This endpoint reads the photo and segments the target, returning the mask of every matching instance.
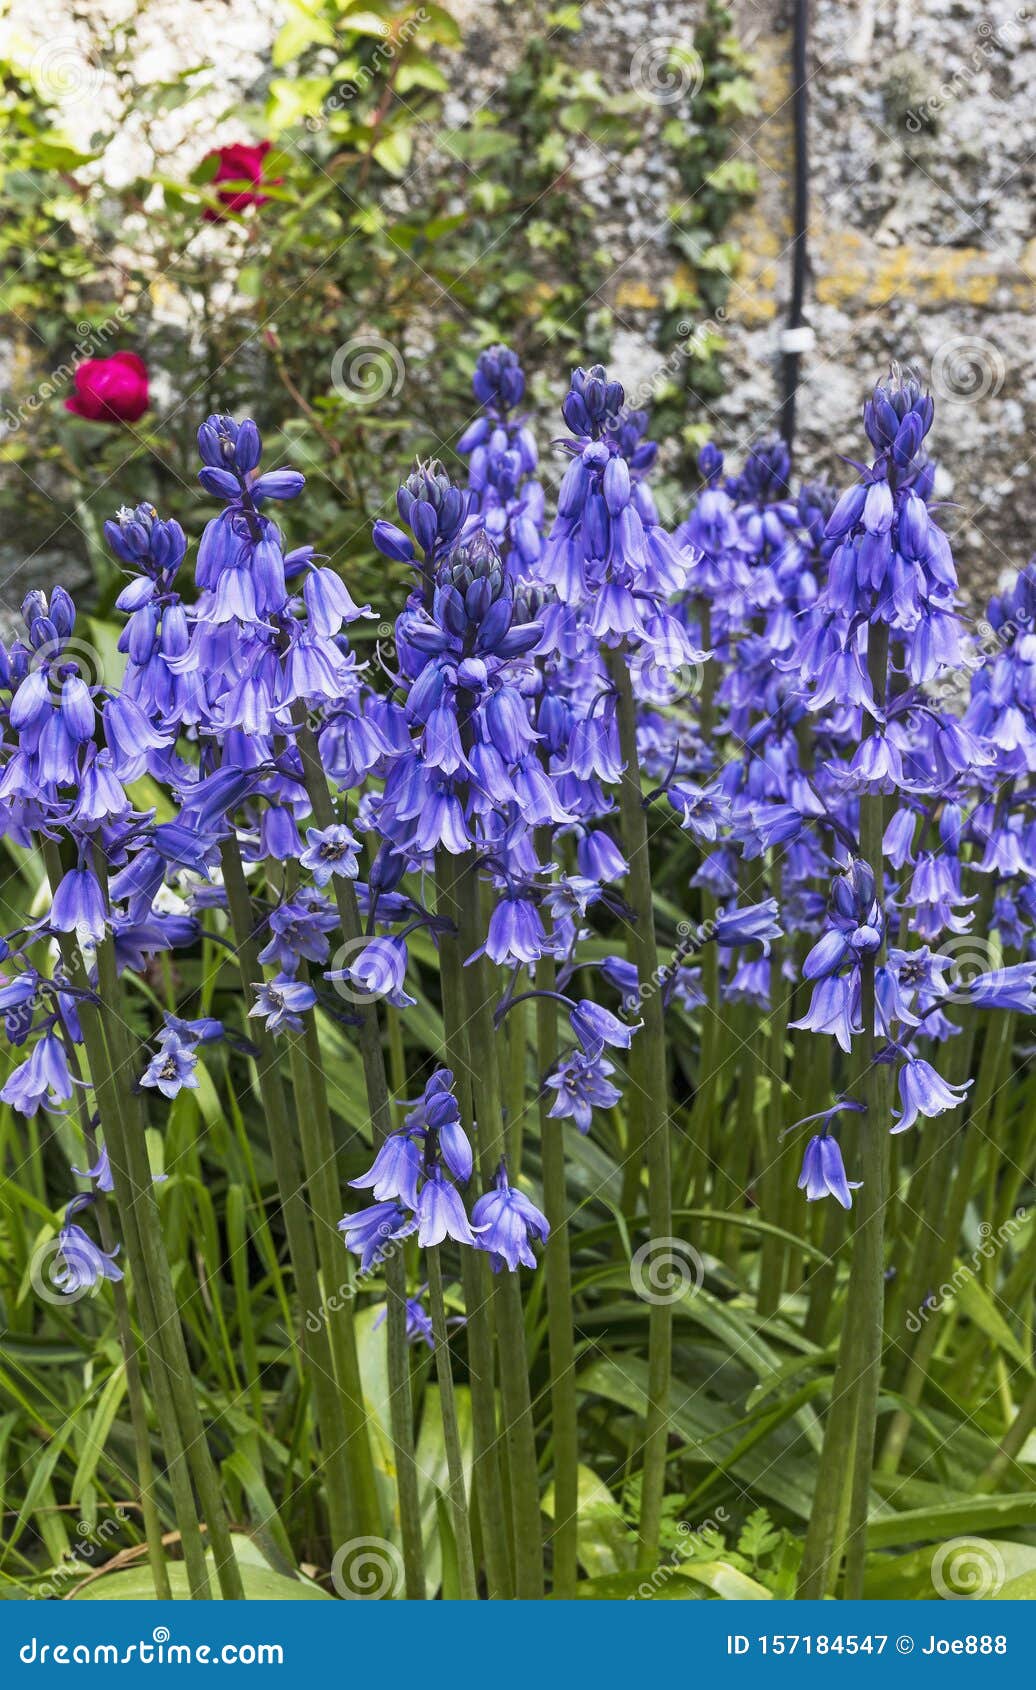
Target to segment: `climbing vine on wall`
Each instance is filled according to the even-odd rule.
[[[723,351],[726,304],[737,274],[741,254],[731,226],[737,213],[753,200],[758,178],[750,159],[737,153],[737,124],[757,111],[752,59],[735,33],[730,8],[720,0],[707,0],[704,16],[692,39],[699,68],[685,99],[673,107],[661,135],[674,162],[680,181],[680,197],[672,212],[670,246],[677,265],[665,297],[657,334],[659,348],[666,356],[667,379],[656,397],[660,428],[675,433],[689,456],[711,430],[706,408],[724,389]]]

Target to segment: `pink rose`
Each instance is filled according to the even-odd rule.
[[[262,184],[264,163],[271,146],[270,141],[266,140],[258,144],[240,142],[228,144],[209,153],[206,157],[220,160],[212,183],[231,182],[242,186],[220,191],[217,197],[228,210],[236,212],[266,203],[269,196],[259,191]],[[221,221],[223,214],[213,209],[206,209],[204,215],[207,221]],[[277,186],[284,178],[278,178],[267,184]]]
[[[118,352],[110,356],[85,360],[76,367],[74,375],[75,395],[65,400],[66,408],[76,414],[91,420],[131,423],[137,421],[148,407],[148,371],[144,362],[136,353]]]

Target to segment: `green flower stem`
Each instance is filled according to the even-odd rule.
[[[985,1140],[982,1130],[999,1087],[1001,1075],[1011,1052],[1014,1023],[1013,1014],[997,1013],[988,1028],[975,1085],[972,1112],[964,1132],[960,1157],[949,1191],[945,1194],[940,1219],[940,1235],[934,1251],[925,1254],[931,1276],[920,1282],[913,1278],[906,1296],[895,1305],[891,1329],[900,1329],[911,1313],[919,1314],[924,1308],[929,1286],[938,1286],[950,1277],[966,1209],[972,1195],[978,1163]],[[898,1471],[913,1419],[910,1406],[919,1403],[928,1372],[928,1367],[940,1330],[940,1321],[935,1310],[928,1314],[911,1348],[900,1391],[904,1402],[892,1416],[881,1455],[880,1470],[891,1475]],[[952,1144],[941,1145],[930,1154],[952,1157]],[[960,1037],[969,1037],[967,1030]]]
[[[258,1048],[256,1080],[266,1120],[277,1185],[298,1295],[305,1315],[322,1315],[323,1303],[316,1256],[296,1144],[296,1133],[280,1071],[281,1052],[273,1037],[260,1025],[252,1022],[249,1031]],[[362,1532],[351,1491],[351,1466],[348,1455],[348,1433],[325,1319],[320,1318],[314,1331],[306,1320],[303,1348],[308,1354],[310,1379],[326,1485],[329,1526],[335,1546],[341,1546]],[[238,847],[232,838],[221,846],[221,862],[245,1005],[250,1004],[263,974],[255,940],[256,921]]]
[[[721,1051],[728,1024],[720,1009],[718,946],[707,942],[701,950],[702,986],[701,1031],[697,1085],[687,1130],[690,1141],[685,1174],[681,1158],[675,1187],[678,1201],[706,1207],[712,1157],[710,1147],[717,1115],[716,1100],[725,1064]],[[703,743],[710,744],[714,731],[717,666],[709,659],[703,665],[699,707],[699,721]],[[696,601],[703,650],[710,650],[712,636],[711,603],[704,597]],[[712,893],[704,889],[701,896],[701,918],[707,931],[714,919],[718,905]]]
[[[506,1142],[508,1163],[516,1179],[521,1172],[524,1125],[527,1055],[529,1027],[528,1004],[523,1002],[516,1005],[509,1015],[506,1022],[507,1068]]]
[[[578,1429],[569,1226],[569,1204],[566,1183],[564,1123],[548,1116],[552,1095],[542,1082],[558,1058],[557,1004],[553,997],[536,1000],[537,1056],[540,1080],[539,1109],[544,1205],[550,1231],[544,1256],[547,1290],[554,1468],[554,1504],[551,1543],[553,1558],[553,1596],[567,1600],[574,1597],[578,1571]],[[543,955],[536,966],[536,987],[549,992],[555,991],[555,964],[553,956]]]
[[[1036,1425],[1036,1379],[1030,1384],[1011,1424],[1001,1441],[995,1454],[976,1482],[976,1490],[980,1495],[994,1491],[1002,1481],[1008,1470],[1016,1461]]]
[[[343,1210],[334,1139],[315,1017],[311,1011],[305,1018],[303,1033],[290,1039],[290,1058],[306,1183],[315,1222],[317,1258],[324,1290],[324,1312],[345,1425],[356,1516],[361,1533],[378,1535],[383,1527],[356,1341],[351,1293],[340,1298],[335,1287],[344,1272],[352,1275],[348,1253],[343,1250],[338,1226]],[[305,965],[301,963],[298,978],[304,978]]]
[[[407,1270],[402,1252],[394,1252],[385,1262],[387,1363],[390,1425],[395,1463],[406,1598],[423,1601],[426,1591],[424,1552],[414,1438],[412,1385],[409,1348],[406,1333]],[[375,1147],[379,1146],[394,1128],[377,1007],[373,1004],[360,1005],[358,1039]],[[295,739],[303,765],[304,782],[316,825],[323,829],[336,823],[336,811],[313,734],[301,710]],[[353,882],[335,874],[332,885],[345,942],[356,942],[364,932]]]
[[[770,1090],[767,1109],[762,1112],[762,1167],[760,1183],[765,1217],[777,1226],[784,1225],[783,1190],[789,1164],[794,1158],[794,1146],[782,1139],[784,1119],[783,1084],[789,1003],[782,972],[784,950],[781,940],[772,944],[770,967],[769,1037],[766,1044],[766,1060]],[[775,1314],[780,1306],[787,1263],[787,1252],[784,1240],[773,1233],[764,1234],[760,1255],[760,1280],[757,1305],[760,1316],[767,1318]],[[776,868],[774,890],[779,905],[781,898],[781,872]],[[751,1069],[744,1079],[754,1087],[755,1074]]]
[[[112,1291],[120,1346],[123,1356],[138,1481],[138,1492],[156,1598],[170,1600],[172,1595],[162,1537],[161,1521],[154,1494],[154,1470],[145,1398],[136,1341],[134,1337],[125,1280],[112,1281]],[[103,1250],[110,1255],[116,1245],[107,1192],[97,1190],[95,1211]],[[98,1158],[98,1144],[84,1092],[77,1092],[77,1106],[87,1152],[87,1167],[95,1166]],[[76,1046],[69,1041],[66,1053],[71,1074],[82,1083],[83,1074]]]
[[[170,1335],[162,1328],[151,1294],[154,1234],[147,1249],[141,1234],[141,1210],[136,1200],[139,1192],[130,1169],[122,1096],[116,1080],[117,1059],[108,1049],[103,1018],[94,998],[81,1001],[79,1016],[93,1090],[103,1129],[126,1252],[133,1271],[133,1284],[178,1526],[191,1599],[211,1599],[212,1591],[190,1479],[183,1427],[165,1354]],[[71,935],[60,935],[59,948],[67,974],[77,987],[89,988],[86,966]],[[44,857],[52,894],[64,874],[57,842],[43,841]],[[158,1234],[158,1248],[164,1261],[164,1247]],[[145,1196],[151,1198],[149,1175]]]
[[[142,1098],[132,1091],[133,1053],[117,975],[114,941],[110,933],[97,948],[97,966],[102,1018],[125,1128],[124,1145],[149,1280],[148,1288],[163,1341],[168,1372],[189,1461],[205,1520],[221,1590],[225,1599],[241,1599],[245,1593],[231,1539],[222,1492],[198,1406],[179,1309],[163,1240],[146,1144],[146,1116]],[[99,859],[95,866],[104,886],[104,864]]]
[[[473,1495],[478,1510],[489,1595],[503,1600],[514,1595],[514,1582],[499,1452],[493,1345],[491,1269],[488,1260],[482,1252],[464,1249],[461,1253],[471,1388],[474,1450]],[[436,910],[451,922],[454,930],[439,937],[439,957],[446,1060],[453,1072],[462,1121],[477,1154],[480,1129],[473,1119],[471,1078],[472,1068],[467,1037],[464,972],[459,935],[461,913],[457,861],[441,849],[436,858]]]
[[[890,1102],[888,1065],[877,1063],[878,1041],[875,1030],[875,981],[882,952],[866,956],[861,967],[862,1073],[859,1093],[866,1109],[859,1134],[861,1187],[855,1202],[856,1218],[845,1321],[806,1542],[798,1597],[824,1597],[836,1575],[842,1547],[841,1516],[844,1499],[849,1496],[844,1542],[847,1553],[845,1596],[861,1597],[866,1547],[866,1531],[884,1335],[884,1229],[888,1187]],[[884,897],[884,801],[880,794],[864,794],[860,801],[860,854],[873,873],[876,899],[880,907]],[[884,624],[872,622],[869,631],[869,667],[872,690],[879,707],[885,699],[888,665],[888,630]]]
[[[662,995],[657,988],[658,966],[646,813],[643,804],[636,739],[636,711],[627,659],[621,649],[608,652],[608,671],[616,692],[620,751],[625,766],[619,794],[622,845],[629,865],[627,897],[633,913],[627,952],[638,968],[643,1026],[633,1040],[630,1067],[630,1108],[639,1119],[648,1176],[648,1213],[651,1238],[662,1241],[672,1236],[667,1063]],[[647,1410],[643,1447],[642,1502],[639,1529],[639,1561],[644,1567],[658,1564],[666,1470],[669,1401],[672,1361],[672,1306],[657,1300],[650,1305]]]
[[[425,1257],[444,1443],[449,1481],[448,1494],[458,1562],[459,1592],[461,1600],[476,1600],[478,1595],[472,1547],[471,1525],[468,1510],[462,1449],[457,1416],[444,1296],[440,1247],[426,1249]]]
[[[544,1584],[538,1472],[530,1394],[520,1274],[502,1270],[496,1277],[494,1300],[497,1327],[505,1445],[510,1470],[516,1595],[519,1599],[536,1599],[543,1596]],[[493,1022],[494,995],[483,956],[463,967],[474,1115],[478,1125],[478,1156],[483,1188],[490,1189],[505,1150],[496,1031]],[[461,920],[460,936],[462,956],[471,956],[484,942],[477,870],[471,857],[463,863],[457,889]]]

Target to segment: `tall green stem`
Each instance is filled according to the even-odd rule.
[[[440,1247],[426,1249],[425,1258],[429,1289],[429,1299],[445,1452],[449,1482],[448,1494],[458,1562],[459,1593],[462,1600],[477,1599],[477,1590],[461,1443],[456,1406],[443,1287]]]
[[[329,1108],[315,1017],[308,1013],[302,1034],[291,1037],[291,1063],[306,1183],[314,1215],[318,1261],[324,1289],[324,1309],[347,1437],[347,1450],[355,1498],[356,1516],[362,1530],[377,1533],[381,1527],[381,1515],[354,1328],[352,1298],[332,1300],[343,1257],[338,1225],[343,1209]]]
[[[846,1596],[862,1596],[867,1516],[879,1393],[884,1321],[884,1229],[889,1167],[888,1128],[890,1113],[887,1065],[878,1063],[875,987],[881,952],[870,952],[861,966],[862,1073],[859,1091],[865,1107],[860,1134],[861,1191],[858,1195],[846,1318],[833,1387],[833,1395],[817,1477],[814,1508],[808,1528],[799,1591],[800,1598],[824,1596],[837,1572],[842,1501],[848,1490]],[[881,909],[884,898],[884,802],[880,794],[864,794],[860,801],[860,854],[874,876],[874,897]],[[888,629],[875,621],[869,628],[869,666],[872,691],[879,708],[885,700],[888,668]]]
[[[212,1593],[190,1478],[186,1446],[188,1437],[175,1395],[173,1375],[166,1356],[174,1335],[163,1327],[152,1294],[152,1275],[162,1272],[156,1257],[156,1230],[141,1231],[142,1212],[137,1200],[142,1194],[131,1169],[122,1089],[118,1083],[119,1055],[108,1047],[103,1019],[92,994],[82,1000],[79,1015],[91,1081],[102,1124],[127,1256],[133,1270],[133,1284],[148,1361],[152,1388],[192,1599],[209,1599]],[[89,986],[86,966],[71,935],[59,936],[61,957],[71,982],[85,991]],[[52,894],[61,881],[63,870],[58,843],[45,841],[42,847]],[[157,1250],[164,1264],[164,1247],[157,1233]],[[147,1175],[146,1196],[154,1204]],[[176,1327],[182,1343],[177,1310]]]
[[[543,1083],[558,1055],[557,1006],[553,997],[537,999],[537,1056],[539,1068],[539,1111],[544,1204],[551,1231],[545,1248],[554,1464],[554,1506],[551,1542],[553,1557],[553,1595],[566,1600],[574,1597],[577,1577],[578,1519],[578,1431],[568,1203],[563,1122],[549,1118],[551,1094]],[[536,965],[536,987],[549,993],[555,990],[555,965],[553,957],[545,954]]]
[[[490,1597],[505,1598],[514,1594],[511,1546],[508,1539],[498,1443],[492,1327],[492,1296],[489,1261],[480,1251],[462,1250],[462,1266],[471,1385],[474,1450],[473,1489],[478,1509]],[[459,936],[461,921],[461,898],[456,860],[441,849],[436,861],[436,910],[451,923],[452,930],[439,936],[439,957],[446,1057],[453,1072],[463,1124],[478,1152],[482,1125],[474,1120],[472,1098],[472,1061],[469,1047],[462,952]]]
[[[298,1293],[305,1313],[317,1315],[316,1328],[305,1322],[312,1391],[325,1476],[330,1530],[337,1547],[369,1528],[358,1522],[352,1499],[347,1429],[335,1373],[307,1205],[303,1197],[303,1180],[296,1145],[297,1127],[292,1120],[280,1071],[280,1050],[272,1036],[260,1026],[253,1036],[258,1047],[256,1066],[257,1082],[267,1124],[279,1196]],[[237,843],[230,839],[221,848],[222,867],[245,1004],[250,1003],[263,976],[255,940],[256,923]]]
[[[628,898],[633,918],[626,949],[638,968],[643,1026],[632,1042],[629,1106],[639,1120],[648,1174],[648,1214],[652,1240],[665,1241],[672,1235],[667,1058],[656,939],[646,813],[643,802],[636,738],[636,710],[629,670],[622,650],[608,652],[608,670],[616,694],[620,750],[624,765],[619,795],[622,843],[629,866]],[[649,1314],[648,1385],[642,1476],[642,1500],[639,1527],[639,1558],[642,1566],[655,1566],[659,1552],[666,1469],[669,1402],[672,1360],[672,1306],[666,1301],[652,1301]]]
[[[538,1473],[530,1393],[520,1278],[518,1272],[501,1271],[496,1277],[494,1299],[497,1327],[505,1443],[510,1470],[516,1595],[520,1599],[542,1598],[544,1585]],[[497,1037],[493,1022],[494,998],[483,956],[462,969],[468,1028],[474,1113],[478,1126],[479,1163],[484,1188],[490,1189],[505,1153]],[[480,949],[484,941],[477,871],[472,858],[464,862],[459,890],[462,952],[468,957]],[[517,1181],[520,1170],[511,1169],[511,1178]]]
[[[136,1342],[134,1337],[125,1280],[116,1280],[112,1284],[117,1329],[123,1357],[137,1471],[139,1498],[156,1598],[169,1600],[172,1595],[162,1538],[161,1522],[154,1494],[154,1471],[145,1397]],[[97,1190],[96,1212],[102,1247],[110,1255],[116,1246],[107,1193]],[[84,1092],[78,1092],[78,1110],[88,1157],[87,1167],[95,1166],[98,1158],[98,1144]],[[70,1040],[67,1053],[70,1071],[77,1081],[82,1082],[83,1075],[76,1048]]]
[[[414,1440],[412,1384],[406,1327],[407,1299],[406,1268],[402,1252],[391,1254],[385,1262],[387,1363],[390,1424],[395,1463],[406,1598],[421,1601],[426,1593],[423,1540]],[[393,1129],[392,1111],[376,1004],[359,1005],[359,1045],[375,1147],[380,1145]],[[307,793],[317,827],[325,828],[337,821],[335,807],[313,734],[300,708],[296,737]],[[333,886],[343,937],[348,945],[357,943],[363,930],[353,882],[335,874]]]

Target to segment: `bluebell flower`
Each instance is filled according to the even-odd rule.
[[[140,1085],[158,1090],[168,1099],[174,1099],[183,1088],[196,1089],[200,1083],[196,1072],[197,1058],[192,1045],[184,1043],[174,1030],[168,1029],[159,1037],[159,1050],[152,1058],[141,1077]]]
[[[73,1165],[70,1171],[81,1178],[89,1179],[95,1183],[98,1190],[107,1193],[113,1192],[114,1186],[107,1150],[106,1146],[101,1146],[95,1163],[84,1171]]]
[[[429,1350],[434,1349],[434,1337],[431,1318],[419,1295],[406,1298],[405,1336],[409,1345],[425,1344]],[[383,1326],[387,1319],[388,1309],[386,1305],[372,1323],[372,1330],[376,1330]],[[447,1325],[464,1325],[464,1317],[451,1317]]]
[[[769,898],[757,904],[717,911],[714,921],[714,937],[721,946],[737,946],[760,941],[765,943],[774,938],[780,937],[783,931],[777,919],[778,907],[775,899]]]
[[[859,1188],[861,1182],[854,1182],[847,1179],[840,1147],[834,1138],[825,1133],[812,1138],[806,1148],[798,1188],[805,1191],[808,1200],[813,1201],[831,1195],[845,1210],[852,1207],[851,1191]]]
[[[473,1210],[472,1219],[474,1230],[479,1234],[476,1245],[490,1253],[493,1270],[498,1271],[505,1266],[514,1273],[521,1264],[535,1269],[536,1259],[530,1243],[533,1237],[545,1242],[550,1230],[546,1218],[522,1192],[509,1184],[505,1165],[501,1163],[497,1176],[495,1188],[478,1199]]]
[[[615,1072],[613,1064],[602,1057],[592,1059],[577,1049],[562,1058],[544,1081],[545,1086],[557,1093],[548,1113],[554,1119],[571,1118],[580,1133],[585,1135],[590,1129],[593,1108],[610,1108],[620,1101],[621,1093],[609,1078]]]
[[[90,868],[78,867],[65,873],[54,894],[49,920],[53,930],[60,932],[74,932],[80,945],[102,941],[106,930],[107,912],[104,895],[96,876]]]
[[[338,1224],[348,1249],[360,1257],[360,1271],[365,1274],[385,1259],[391,1252],[393,1245],[410,1236],[417,1230],[417,1218],[397,1201],[378,1202],[351,1216],[344,1217]]]
[[[1006,966],[980,974],[970,982],[968,989],[971,1001],[980,1008],[1016,1010],[1025,1013],[1036,1013],[1036,962],[1031,961]]]
[[[399,1009],[412,1005],[416,1000],[408,996],[404,990],[408,960],[408,949],[404,940],[391,936],[373,937],[356,955],[351,963],[341,969],[326,971],[324,977],[331,982],[343,981],[369,997],[382,997]]]
[[[430,1247],[440,1244],[448,1237],[461,1244],[475,1245],[476,1239],[459,1194],[440,1167],[436,1165],[429,1169],[418,1199],[417,1216],[419,1224],[418,1242],[421,1247]]]
[[[55,1033],[48,1031],[39,1038],[28,1058],[12,1071],[0,1092],[0,1099],[25,1116],[34,1117],[40,1107],[51,1109],[73,1097],[73,1085],[63,1044]]]
[[[911,1058],[904,1062],[899,1071],[898,1084],[902,1108],[891,1130],[895,1133],[903,1132],[913,1125],[919,1116],[930,1118],[959,1106],[971,1084],[970,1080],[957,1087],[942,1079],[928,1061],[918,1058]]]
[[[330,953],[328,936],[338,925],[337,914],[321,894],[302,889],[294,898],[273,910],[269,918],[270,939],[259,954],[259,961],[278,968],[283,974],[294,974],[301,958],[320,965]]]
[[[58,1254],[49,1274],[53,1283],[62,1294],[75,1297],[98,1286],[102,1280],[119,1281],[125,1276],[115,1262],[119,1247],[109,1253],[104,1252],[77,1223],[66,1221],[58,1235]]]
[[[305,1011],[312,1008],[316,1001],[315,991],[308,983],[295,980],[288,976],[278,975],[272,982],[256,982],[257,1001],[248,1012],[249,1017],[264,1017],[268,1032],[275,1033],[283,1030],[300,1031],[303,1025],[302,1016]]]
[[[309,870],[316,885],[323,889],[334,875],[355,879],[358,873],[358,843],[348,826],[334,824],[325,829],[309,828],[306,834],[306,848],[300,856],[301,866]]]
[[[359,1189],[370,1189],[377,1201],[397,1199],[411,1210],[417,1209],[418,1183],[422,1170],[424,1132],[412,1129],[388,1135],[378,1149],[373,1164],[367,1173],[349,1181],[350,1186]]]
[[[621,1021],[607,1009],[587,999],[581,999],[571,1007],[569,1014],[570,1025],[586,1056],[592,1061],[599,1059],[606,1045],[622,1049],[630,1049],[633,1035],[640,1023],[631,1025]]]

